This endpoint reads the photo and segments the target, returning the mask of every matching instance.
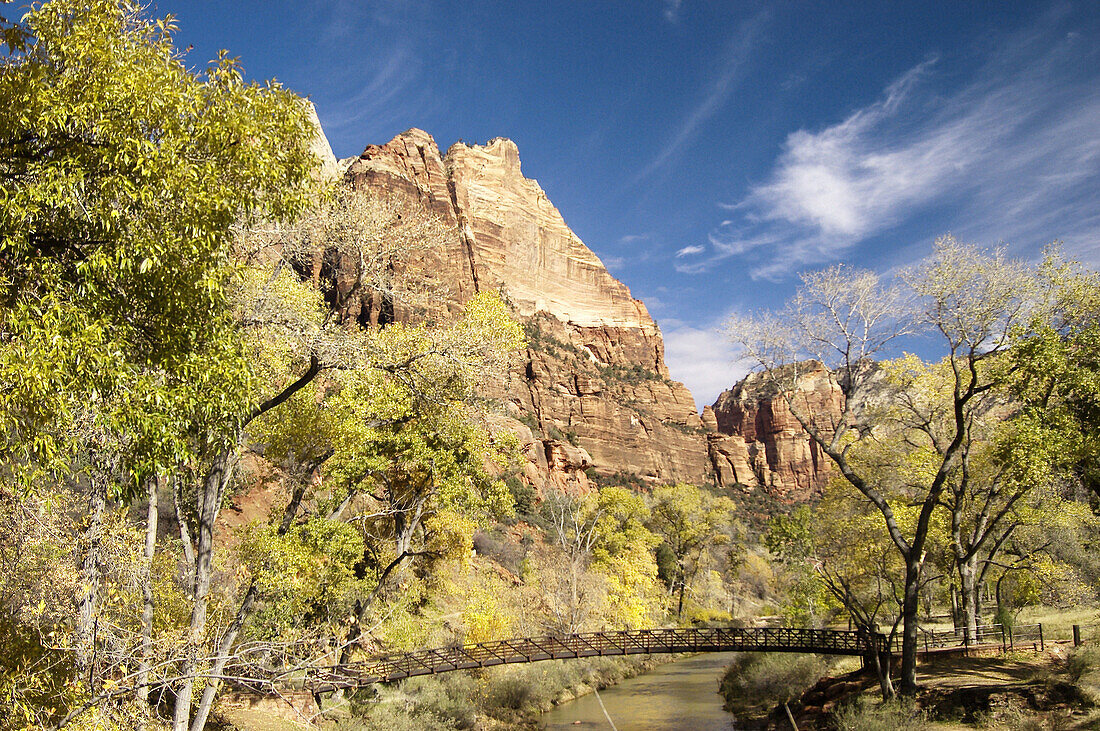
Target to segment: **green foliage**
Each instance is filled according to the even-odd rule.
[[[447,724],[448,729],[469,729],[474,727],[476,722],[475,690],[477,685],[467,673],[447,673],[441,675],[411,679],[402,684],[402,691],[408,694],[413,704],[413,715],[417,717],[426,716],[429,720],[438,719]]]
[[[672,588],[676,580],[678,568],[676,556],[671,547],[667,543],[661,542],[654,550],[658,573],[658,577],[668,588]]]
[[[1095,706],[1100,706],[1100,649],[1093,646],[1084,645],[1074,649],[1066,659],[1065,670],[1071,683],[1077,688],[1077,692],[1086,703]]]
[[[631,384],[635,384],[647,381],[666,381],[658,372],[635,363],[627,365],[623,364],[612,364],[600,366],[599,370],[600,374],[605,380],[613,382],[617,381]]]
[[[720,693],[725,699],[725,709],[740,715],[765,714],[778,704],[795,700],[823,676],[828,666],[822,658],[814,655],[779,653],[738,653],[720,680]]]
[[[412,714],[403,704],[387,702],[373,706],[365,716],[341,721],[334,726],[334,731],[451,731],[455,728],[446,720],[425,712]]]
[[[627,488],[637,493],[642,493],[648,490],[649,486],[643,478],[636,474],[620,471],[609,475],[598,472],[594,467],[586,469],[586,477],[601,489],[608,487],[622,487]]]
[[[505,434],[494,434],[476,422],[476,414],[468,403],[488,357],[506,358],[523,344],[522,332],[508,314],[498,296],[483,293],[469,302],[463,316],[448,327],[391,325],[371,337],[374,356],[368,367],[342,374],[340,389],[328,406],[338,425],[333,442],[335,453],[325,470],[343,490],[370,486],[373,482],[384,481],[397,500],[411,499],[412,495],[430,496],[432,508],[459,507],[473,515],[505,515],[511,512],[511,498],[503,483],[486,471],[486,462],[506,469],[515,458],[519,443]]]
[[[66,450],[87,435],[57,429],[94,409],[94,429],[101,433],[136,435],[118,443],[135,475],[178,459],[186,446],[178,437],[179,421],[204,410],[224,417],[236,411],[224,402],[235,390],[220,388],[223,397],[209,403],[201,387],[184,387],[205,365],[209,379],[240,383],[240,356],[214,368],[205,356],[232,356],[233,346],[224,345],[227,285],[234,272],[226,264],[234,223],[261,215],[284,218],[302,209],[311,191],[308,173],[315,164],[306,142],[313,131],[301,100],[277,85],[245,84],[235,60],[223,55],[202,73],[191,72],[172,46],[173,22],[147,20],[131,5],[108,0],[81,2],[58,0],[33,6],[19,24],[4,24],[5,55],[0,63],[0,174],[6,180],[0,202],[0,330],[6,345],[0,356],[0,459],[11,465],[66,469]],[[180,418],[175,408],[193,406]]]
[[[809,506],[801,505],[788,514],[774,515],[769,524],[769,529],[765,536],[764,543],[768,550],[782,561],[789,562],[804,560],[814,555],[813,526],[813,511]]]
[[[536,502],[538,497],[536,488],[523,482],[519,477],[513,475],[505,478],[504,482],[508,489],[513,502],[516,517],[529,523],[537,521],[537,511]]]
[[[278,534],[277,527],[269,524],[250,526],[246,531],[240,549],[242,559],[248,567],[264,602],[263,608],[254,619],[255,625],[286,639],[300,626],[304,614],[316,620],[336,621],[344,615],[350,602],[348,597],[365,589],[355,578],[354,567],[364,551],[363,539],[355,528],[345,523],[316,518],[293,527],[283,535]]]
[[[1041,270],[1050,295],[1055,302],[1054,317],[1037,321],[1030,330],[1019,334],[1003,366],[1014,394],[1023,401],[1033,429],[1039,430],[1056,450],[1058,469],[1075,474],[1094,492],[1100,493],[1100,478],[1096,457],[1100,452],[1100,328],[1096,315],[1100,301],[1100,280],[1095,272],[1085,270],[1077,263],[1065,261],[1056,249],[1048,253]]]
[[[675,574],[672,586],[678,595],[677,614],[682,615],[685,594],[692,580],[711,558],[710,549],[730,543],[729,531],[734,520],[734,504],[729,498],[716,496],[693,485],[681,483],[659,487],[653,490],[650,523],[655,533],[662,537],[675,561]]]

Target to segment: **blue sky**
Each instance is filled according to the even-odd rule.
[[[800,272],[844,261],[888,274],[927,255],[936,236],[950,231],[963,241],[1005,247],[1027,259],[1058,238],[1073,257],[1100,265],[1100,4],[1093,2],[752,3],[693,0],[591,0],[572,2],[434,2],[403,0],[299,2],[154,0],[153,12],[178,17],[178,46],[194,45],[188,61],[199,66],[223,47],[240,57],[250,78],[275,78],[313,100],[337,157],[349,157],[414,125],[430,132],[443,150],[458,139],[478,143],[502,135],[518,142],[525,174],[538,180],[572,228],[647,305],[663,329],[671,375],[690,386],[700,407],[745,372],[718,329],[730,313],[777,307],[793,292]]]

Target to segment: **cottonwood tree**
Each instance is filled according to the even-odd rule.
[[[575,634],[586,628],[605,598],[606,588],[600,577],[590,570],[593,558],[593,551],[599,540],[598,527],[602,512],[593,496],[578,495],[562,489],[552,489],[545,493],[539,507],[556,553],[541,568],[541,588],[552,619],[551,628],[561,634]]]
[[[301,101],[276,85],[244,84],[235,61],[224,55],[203,72],[191,72],[172,47],[173,20],[152,21],[127,3],[56,1],[33,5],[18,23],[0,18],[0,100],[0,176],[5,180],[0,212],[0,398],[0,448],[6,496],[21,500],[49,484],[69,483],[87,496],[82,585],[74,644],[82,665],[90,667],[89,648],[98,657],[86,691],[95,697],[105,683],[103,655],[87,630],[102,607],[100,592],[106,573],[103,535],[108,504],[130,502],[155,473],[189,454],[177,417],[165,404],[180,404],[181,386],[193,371],[217,370],[205,355],[225,351],[226,290],[233,273],[226,265],[232,224],[258,215],[277,220],[294,215],[311,195],[313,159],[306,142],[313,130]],[[52,705],[56,723],[81,702],[80,697]],[[211,410],[224,414],[225,395]]]
[[[470,402],[474,383],[502,366],[522,342],[522,333],[497,295],[488,292],[467,301],[463,315],[444,325],[389,325],[381,330],[360,327],[358,315],[346,307],[349,299],[368,289],[370,257],[357,257],[340,291],[315,290],[295,267],[282,265],[284,258],[245,270],[234,317],[260,383],[275,384],[274,395],[240,413],[232,439],[214,445],[201,483],[196,486],[195,603],[191,618],[192,650],[181,669],[180,706],[186,705],[188,680],[199,665],[198,640],[206,623],[203,603],[209,594],[213,552],[213,527],[240,450],[254,421],[275,418],[284,411],[297,416],[312,413],[324,426],[283,440],[283,460],[304,460],[309,473],[324,466],[344,495],[325,520],[354,520],[363,532],[370,559],[378,557],[379,540],[388,539],[397,549],[378,570],[373,591],[356,599],[352,624],[339,659],[344,663],[359,640],[366,614],[391,577],[411,559],[438,553],[437,547],[413,545],[432,526],[435,543],[448,543],[446,525],[432,518],[443,509],[506,509],[507,490],[486,471],[486,462],[506,451],[487,430],[477,426]],[[251,582],[230,629],[221,637],[204,691],[190,728],[200,730],[212,707],[220,678],[240,631],[256,606],[263,585]],[[292,536],[284,526],[293,521],[308,480],[295,489],[277,537]],[[358,494],[372,503],[367,511],[346,517],[343,512]],[[413,224],[416,211],[408,208],[403,216],[382,220],[397,230]],[[290,237],[280,253],[297,252],[300,241]],[[331,242],[317,237],[311,245],[324,252]],[[177,707],[175,724],[181,728],[185,712]],[[313,390],[323,376],[328,393]],[[376,242],[366,238],[362,247],[374,251]]]
[[[605,622],[613,628],[635,628],[651,626],[654,612],[662,603],[662,594],[653,550],[662,540],[646,527],[651,515],[642,496],[624,487],[608,486],[600,490],[596,500],[597,517],[595,523],[596,541],[592,549],[592,569],[603,578],[606,591]]]
[[[674,570],[669,589],[676,598],[677,616],[682,617],[685,596],[688,588],[705,564],[711,547],[728,543],[729,537],[724,531],[732,523],[735,507],[729,498],[715,496],[696,486],[684,482],[656,488],[652,493],[651,524],[654,531],[669,549],[674,560]]]
[[[352,521],[363,534],[368,551],[362,559],[373,575],[374,590],[356,599],[351,628],[342,654],[344,662],[357,641],[376,600],[392,591],[405,569],[414,564],[430,565],[431,560],[453,552],[458,545],[469,547],[474,524],[512,512],[511,497],[499,476],[515,460],[519,444],[506,434],[492,432],[479,410],[474,391],[479,380],[502,372],[523,342],[522,331],[496,293],[482,293],[467,302],[463,315],[447,325],[390,325],[374,335],[375,359],[356,371],[340,374],[340,388],[328,405],[339,424],[333,440],[334,455],[324,468],[335,493],[329,519]],[[450,529],[467,525],[465,533]],[[469,521],[455,519],[457,515],[468,516]]]
[[[1034,270],[1007,260],[1001,252],[985,252],[946,236],[937,241],[932,257],[902,276],[916,299],[910,305],[900,287],[884,288],[874,274],[839,266],[803,277],[803,286],[781,314],[731,320],[729,334],[760,367],[808,434],[837,467],[842,477],[876,507],[904,564],[902,607],[902,658],[900,692],[911,695],[916,689],[916,654],[921,578],[933,517],[962,456],[970,421],[980,397],[1003,381],[984,365],[1007,349],[1016,330],[1030,324],[1037,290]],[[919,330],[933,333],[945,351],[950,385],[944,431],[938,431],[917,419],[911,420],[913,449],[928,449],[934,454],[930,467],[913,485],[906,502],[919,507],[913,526],[904,528],[878,473],[861,470],[850,456],[855,445],[875,438],[875,427],[891,408],[905,408],[904,390],[878,387],[873,360],[882,357],[899,337]],[[798,378],[809,366],[801,363],[812,358],[829,367],[845,399],[837,416],[810,413],[798,391]]]
[[[1022,402],[1024,414],[1042,434],[1044,440],[1057,445],[1061,457],[1057,471],[1077,480],[1095,494],[1100,495],[1100,354],[1100,275],[1064,259],[1060,251],[1052,249],[1045,258],[1040,270],[1046,297],[1053,305],[1047,317],[1036,318],[1031,329],[1022,331],[1005,359],[1013,395]]]

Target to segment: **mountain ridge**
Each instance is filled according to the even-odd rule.
[[[493,289],[503,292],[526,327],[530,345],[504,384],[485,384],[483,394],[505,405],[498,424],[518,434],[528,455],[521,479],[541,489],[551,484],[566,489],[591,490],[591,478],[629,472],[653,484],[681,481],[763,490],[787,498],[800,500],[821,490],[828,468],[797,423],[748,376],[699,414],[694,397],[683,383],[672,380],[665,362],[662,333],[646,309],[569,227],[536,180],[524,176],[517,145],[503,136],[481,145],[456,142],[443,154],[429,132],[413,127],[381,145],[369,144],[359,156],[335,163],[347,184],[382,195],[402,197],[441,219],[452,231],[436,261],[419,263],[451,285],[446,307],[453,311],[477,292]],[[835,409],[836,399],[821,372],[810,386],[822,408]],[[397,320],[412,316],[396,309]]]

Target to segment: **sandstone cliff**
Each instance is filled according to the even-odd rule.
[[[708,452],[720,485],[767,489],[772,494],[791,500],[801,500],[821,491],[828,479],[831,462],[812,441],[792,413],[786,399],[779,397],[763,375],[752,373],[732,388],[722,393],[714,405],[704,409],[703,420],[708,429]],[[831,373],[818,363],[811,362],[807,371],[799,377],[794,397],[801,413],[812,414],[817,426],[827,431],[843,409],[843,394]]]
[[[528,445],[528,481],[587,487],[587,468],[606,474],[630,472],[657,482],[680,480],[700,482],[710,479],[707,439],[691,395],[683,384],[669,380],[660,331],[646,310],[569,228],[537,182],[522,175],[518,149],[512,141],[500,137],[484,145],[456,144],[443,156],[430,134],[414,128],[381,146],[371,145],[349,165],[344,177],[350,184],[415,201],[455,231],[435,260],[419,262],[450,287],[444,304],[451,310],[478,291],[501,290],[527,325],[530,349],[505,384],[487,384],[486,394],[504,402],[509,424]],[[398,306],[393,316],[404,317]]]

